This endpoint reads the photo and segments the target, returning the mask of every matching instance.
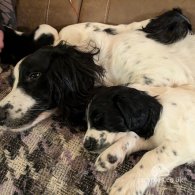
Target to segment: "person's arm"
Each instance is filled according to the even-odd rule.
[[[3,48],[4,46],[4,40],[3,42],[4,38],[4,34],[2,30],[0,30],[0,53]]]

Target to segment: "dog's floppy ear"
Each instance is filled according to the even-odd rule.
[[[146,27],[142,28],[142,32],[143,30],[147,35],[147,37],[155,40],[162,43],[167,44],[171,44],[178,41],[179,40],[185,38],[188,33],[192,31],[192,27],[188,18],[182,13],[181,9],[177,8],[174,9],[166,12],[152,20],[148,23]]]
[[[136,133],[141,137],[148,138],[153,135],[155,126],[160,117],[161,107],[160,103],[153,97],[150,96],[143,92],[139,91],[135,89],[129,89],[128,87],[128,90],[124,91],[120,94],[115,96],[114,98],[114,102],[125,122],[128,129]]]
[[[88,101],[88,97],[91,89],[93,89],[95,82],[100,82],[103,75],[103,68],[95,64],[93,57],[97,54],[97,50],[88,52],[81,51],[74,46],[67,45],[66,43],[61,42],[60,44],[50,49],[50,66],[48,72],[48,79],[50,86],[50,92],[52,99],[57,105],[58,108],[63,112],[65,117],[73,124],[79,123],[79,120],[83,119]]]

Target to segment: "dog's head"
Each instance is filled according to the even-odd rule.
[[[34,30],[30,32],[23,32],[17,31],[9,27],[5,26],[3,27],[4,37],[4,49],[3,47],[1,54],[0,52],[0,57],[1,63],[6,64],[10,64],[14,65],[20,60],[24,57],[34,52],[40,48],[47,45],[52,45],[59,39],[57,30],[52,27],[51,26],[46,24],[41,24],[43,25],[40,25]]]
[[[103,87],[99,89],[97,93],[91,101],[88,107],[87,111],[87,115],[88,129],[85,136],[84,141],[84,147],[88,150],[94,152],[98,152],[104,149],[123,136],[125,136],[127,132],[133,131],[138,135],[146,139],[153,135],[155,126],[158,120],[160,115],[161,107],[160,103],[153,97],[148,95],[144,92],[137,90],[133,88],[129,88],[124,86],[115,86],[113,87]]]
[[[51,112],[48,112],[56,107],[61,110],[66,118],[71,121],[79,123],[85,112],[89,91],[94,87],[95,82],[99,82],[104,70],[95,64],[93,58],[97,51],[85,52],[79,50],[73,46],[69,46],[64,43],[61,43],[55,47],[51,46],[40,49],[31,55],[28,56],[21,60],[15,67],[13,76],[14,78],[13,89],[0,103],[0,121],[1,125],[8,129],[18,131],[24,128],[28,128],[48,116]]]

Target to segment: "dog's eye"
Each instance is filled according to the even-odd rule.
[[[28,80],[31,81],[38,79],[41,75],[41,73],[39,72],[32,72],[34,73],[30,73],[28,77]]]
[[[101,114],[96,114],[93,118],[93,122],[96,123],[102,120],[103,116],[103,113],[99,113]]]

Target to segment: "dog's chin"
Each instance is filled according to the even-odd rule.
[[[27,124],[23,125],[19,127],[13,128],[15,127],[11,127],[1,126],[0,129],[1,130],[5,131],[20,132],[27,130],[33,127],[39,123],[40,122],[46,119],[52,115],[54,112],[55,114],[56,109],[52,109],[52,110],[45,111],[40,114],[32,121]]]

